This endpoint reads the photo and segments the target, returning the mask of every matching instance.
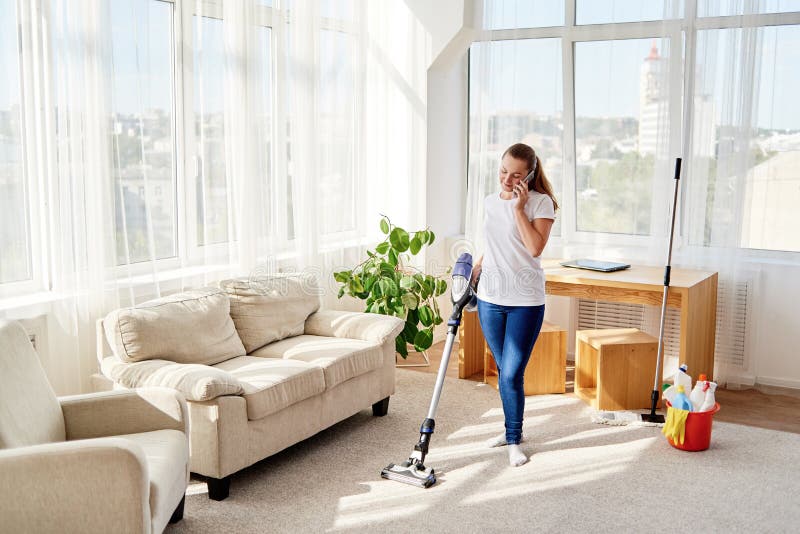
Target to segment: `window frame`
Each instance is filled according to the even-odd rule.
[[[0,299],[39,292],[49,288],[49,272],[45,267],[48,260],[46,234],[48,215],[41,207],[45,206],[47,197],[44,191],[45,177],[35,171],[37,156],[30,148],[36,146],[34,137],[36,128],[38,107],[44,96],[33,91],[26,93],[25,89],[36,76],[40,75],[39,70],[43,67],[34,59],[35,48],[29,36],[21,35],[23,18],[30,17],[31,13],[27,11],[20,11],[20,4],[14,1],[17,54],[17,71],[19,78],[17,86],[19,103],[21,183],[24,191],[25,235],[27,246],[28,259],[30,263],[28,279],[0,282]],[[38,174],[37,179],[31,174]]]
[[[683,76],[687,72],[694,72],[696,61],[696,31],[714,29],[745,28],[800,25],[800,12],[783,12],[703,17],[697,16],[697,6],[694,0],[685,0],[682,18],[659,21],[619,22],[577,25],[576,20],[576,0],[565,0],[565,23],[563,27],[547,27],[482,30],[472,43],[522,39],[560,38],[562,50],[563,151],[563,175],[561,211],[562,222],[560,235],[550,237],[553,244],[559,248],[567,243],[571,245],[607,245],[611,246],[645,248],[651,245],[654,234],[647,235],[619,234],[578,231],[576,205],[575,74],[575,43],[582,42],[650,38],[665,38],[670,40],[670,96],[669,109],[670,123],[669,154],[691,155],[692,131],[684,122],[693,116],[694,76]],[[800,258],[800,251],[763,250],[737,247],[751,258],[778,258],[795,261]],[[664,203],[652,201],[651,206],[651,229],[656,221],[667,220],[668,210]],[[684,239],[682,216],[676,219],[676,243]],[[680,189],[680,206],[685,203],[685,188]],[[467,168],[469,168],[469,138],[466,142]],[[467,92],[474,91],[467,77]]]

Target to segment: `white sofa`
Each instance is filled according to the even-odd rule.
[[[179,390],[188,400],[190,431],[190,470],[207,478],[210,498],[220,500],[228,496],[231,475],[372,405],[374,415],[385,415],[395,386],[395,338],[405,323],[396,317],[353,312],[319,310],[318,290],[312,277],[289,275],[225,280],[218,287],[187,291],[129,308],[115,310],[98,323],[98,350],[101,372],[93,376],[96,389],[166,386]]]

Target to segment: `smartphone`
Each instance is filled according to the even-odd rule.
[[[533,170],[525,177],[522,179],[521,184],[525,185],[526,184],[533,178],[536,171],[536,166],[534,166]],[[514,191],[514,197],[518,196],[517,195],[516,191]]]

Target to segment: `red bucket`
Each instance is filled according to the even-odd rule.
[[[681,450],[690,451],[701,451],[709,448],[713,421],[713,415],[719,411],[720,407],[719,403],[715,403],[714,409],[703,412],[690,412],[687,416],[685,427],[685,435],[683,444],[676,443],[671,438],[667,437],[668,442],[674,447]],[[667,407],[671,406],[668,400],[664,399]]]

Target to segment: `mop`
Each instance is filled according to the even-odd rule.
[[[435,425],[434,417],[442,390],[448,364],[456,334],[461,320],[462,310],[466,308],[471,309],[476,303],[477,299],[473,289],[470,284],[472,269],[472,256],[468,253],[462,253],[455,264],[452,277],[451,298],[453,305],[453,311],[448,321],[448,333],[428,413],[420,428],[420,438],[406,461],[399,464],[390,464],[381,471],[381,476],[387,479],[405,483],[424,488],[428,488],[436,483],[436,477],[433,469],[424,465],[425,460]]]
[[[635,412],[615,411],[608,411],[600,412],[592,417],[592,421],[596,423],[617,426],[625,425],[654,426],[663,427],[665,422],[664,416],[655,412],[659,396],[658,387],[661,376],[661,364],[663,355],[664,329],[665,324],[667,300],[670,281],[671,261],[678,194],[681,166],[681,158],[676,158],[676,162],[674,178],[675,182],[671,226],[667,262],[665,269],[658,346],[657,363],[651,400],[651,413],[641,414]]]

